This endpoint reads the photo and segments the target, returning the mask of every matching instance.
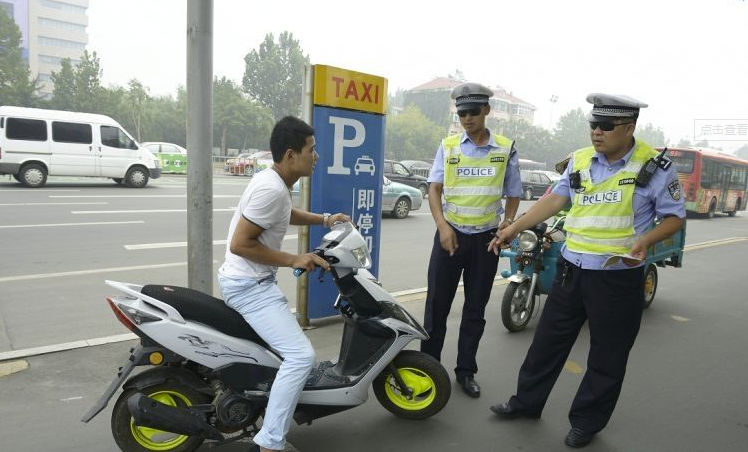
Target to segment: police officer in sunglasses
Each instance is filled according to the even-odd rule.
[[[464,302],[458,342],[457,360],[455,369],[456,379],[466,394],[472,397],[480,397],[480,388],[474,377],[478,369],[476,355],[485,324],[484,315],[495,277],[498,259],[485,248],[497,230],[510,224],[515,216],[522,191],[517,154],[511,139],[492,133],[486,127],[486,117],[490,111],[489,99],[494,93],[485,86],[475,83],[464,83],[455,87],[451,93],[464,133],[444,138],[436,153],[433,167],[429,176],[429,205],[437,228],[428,269],[428,286],[424,324],[430,338],[422,343],[421,350],[439,360],[445,339],[447,318],[461,277],[464,283]],[[506,210],[502,207],[501,196],[507,195]]]
[[[685,212],[676,171],[669,161],[634,136],[639,111],[648,105],[628,96],[593,93],[586,98],[593,106],[589,119],[592,146],[575,151],[561,180],[552,193],[536,203],[522,218],[499,233],[489,246],[496,252],[521,231],[557,213],[570,199],[572,203],[566,219],[567,240],[558,261],[557,274],[540,319],[530,348],[519,373],[517,391],[507,402],[495,405],[490,409],[502,418],[539,417],[583,324],[588,321],[591,344],[585,373],[569,412],[571,428],[564,441],[569,447],[584,447],[607,425],[620,394],[629,354],[639,330],[644,303],[643,286],[643,267],[648,247],[672,235],[683,226]],[[635,257],[603,268],[608,256],[623,254]],[[662,220],[655,228],[648,229],[656,217]]]

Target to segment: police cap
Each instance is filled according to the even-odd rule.
[[[476,107],[480,107],[488,104],[489,98],[494,95],[493,91],[483,85],[476,83],[468,82],[456,86],[451,93],[451,98],[455,100],[455,105],[458,111],[470,109]]]
[[[649,105],[645,103],[626,95],[618,95],[599,93],[590,93],[585,100],[594,105],[588,117],[589,121],[603,122],[618,119],[624,119],[628,118],[635,119],[638,117],[640,108],[645,108]]]

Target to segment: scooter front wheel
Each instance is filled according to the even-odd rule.
[[[531,318],[534,306],[534,296],[530,296],[530,281],[526,280],[522,282],[510,282],[505,290],[501,305],[501,317],[503,325],[511,332],[518,332],[524,330]]]
[[[412,350],[404,350],[393,360],[393,364],[411,394],[403,393],[391,371],[387,368],[374,380],[373,387],[376,398],[384,408],[401,418],[417,420],[424,419],[437,414],[447,403],[451,394],[451,385],[449,376],[443,366],[431,356],[424,353]]]
[[[170,406],[184,407],[211,402],[208,397],[190,388],[169,380],[166,383],[144,388],[139,391],[135,389],[126,389],[120,396],[114,405],[111,422],[111,428],[115,441],[123,452],[148,452],[157,451],[180,452],[194,452],[203,442],[202,438],[173,433],[136,425],[127,407],[127,400],[136,393],[140,392],[157,401]]]

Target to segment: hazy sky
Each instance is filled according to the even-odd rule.
[[[624,0],[612,2],[531,0],[519,1],[374,1],[280,0],[276,1],[214,0],[214,76],[226,76],[241,84],[246,53],[258,47],[266,34],[290,30],[314,64],[326,64],[388,77],[390,90],[408,89],[460,69],[468,80],[493,86],[498,85],[536,106],[535,125],[548,128],[563,112],[579,107],[590,109],[584,98],[591,92],[625,93],[650,104],[640,117],[640,124],[651,122],[662,129],[673,144],[682,138],[693,139],[695,119],[733,119],[748,123],[748,0],[659,1]],[[89,0],[89,49],[98,53],[104,73],[104,83],[125,86],[130,78],[137,78],[155,94],[175,94],[177,86],[186,82],[186,0]],[[714,145],[733,150],[748,141],[712,141]],[[549,100],[552,95],[559,96],[554,106]]]

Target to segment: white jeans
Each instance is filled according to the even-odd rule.
[[[285,440],[298,400],[315,360],[314,349],[299,325],[294,314],[289,309],[287,300],[273,279],[268,279],[259,281],[247,278],[237,279],[218,274],[218,280],[226,305],[239,312],[258,335],[282,356],[283,360],[272,386],[261,429],[254,439],[255,443],[267,449],[280,450],[285,449]]]

